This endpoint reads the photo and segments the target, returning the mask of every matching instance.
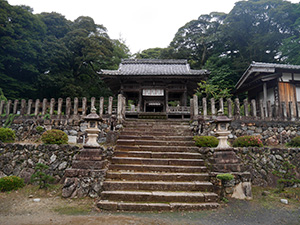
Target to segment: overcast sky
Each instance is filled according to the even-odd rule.
[[[102,24],[108,29],[108,33],[111,38],[116,39],[122,37],[133,53],[149,48],[162,47],[167,47],[172,40],[177,30],[191,20],[196,19],[202,14],[208,14],[211,12],[223,12],[228,13],[234,6],[236,0],[187,0],[183,1],[175,0],[83,0],[7,0],[12,5],[27,5],[34,9],[34,13],[49,12],[56,12],[62,14],[68,19],[73,21],[80,16],[88,16],[93,18],[97,24]],[[294,3],[299,2],[299,0],[289,0]]]

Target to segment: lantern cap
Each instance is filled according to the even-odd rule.
[[[218,114],[217,118],[213,121],[217,123],[224,122],[230,122],[233,120],[229,118],[222,113],[222,110],[220,110],[219,109]]]
[[[93,107],[92,106],[91,113],[87,115],[84,119],[87,120],[101,120],[101,119],[97,113],[96,114],[96,109],[97,108]]]

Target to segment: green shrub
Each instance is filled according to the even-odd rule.
[[[66,133],[60,130],[54,129],[46,131],[42,134],[42,135],[41,139],[43,143],[48,144],[67,144],[68,142],[68,137]]]
[[[290,142],[286,144],[288,147],[300,147],[300,136],[296,136],[298,137],[294,137]]]
[[[216,137],[212,136],[194,136],[195,145],[199,147],[217,147],[219,142],[219,141]]]
[[[0,128],[0,141],[5,142],[14,142],[15,138],[16,138],[15,133],[12,129],[8,128]]]
[[[262,142],[259,138],[260,137],[254,136],[243,136],[236,138],[233,143],[233,147],[263,147],[263,143]]]
[[[280,166],[282,167],[278,170],[275,170],[271,173],[274,175],[278,177],[279,178],[277,181],[277,187],[279,191],[280,192],[284,191],[284,188],[287,187],[291,187],[296,184],[299,183],[300,183],[300,179],[297,179],[295,170],[296,166],[292,165],[290,162],[286,161]]]
[[[222,181],[229,181],[234,179],[234,176],[232,174],[226,173],[224,174],[219,174],[217,175],[217,179],[220,179]]]
[[[36,130],[40,135],[44,130],[45,129],[41,126],[37,126],[36,129]]]
[[[38,184],[40,189],[49,187],[49,183],[53,182],[55,179],[50,175],[46,174],[46,170],[50,167],[46,165],[41,163],[37,163],[35,167],[35,171],[31,177],[31,183],[36,183]]]
[[[19,177],[15,176],[6,176],[8,177],[4,177],[0,178],[0,191],[7,191],[16,190],[25,186],[24,181],[24,180]]]

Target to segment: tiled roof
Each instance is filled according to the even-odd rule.
[[[144,59],[124,59],[121,63],[118,70],[102,70],[100,74],[109,75],[200,75],[209,74],[208,70],[191,70],[189,65],[186,60],[166,60]]]
[[[271,73],[275,73],[276,69],[280,69],[290,71],[300,70],[300,65],[279,64],[273,63],[253,62],[252,62],[250,65],[241,77],[237,83],[235,87],[237,89],[241,88],[247,81],[253,74],[260,73],[265,73],[269,74]]]

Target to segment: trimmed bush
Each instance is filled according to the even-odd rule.
[[[12,129],[8,128],[0,128],[0,141],[5,142],[14,142],[15,138],[16,138],[15,133]]]
[[[0,178],[0,191],[7,191],[16,190],[25,186],[24,181],[24,180],[19,177],[15,176],[6,176],[8,177],[4,177]]]
[[[66,133],[60,130],[54,129],[46,131],[42,134],[42,135],[41,139],[44,144],[67,144],[68,142],[68,137]]]
[[[296,136],[298,137],[294,137],[290,142],[286,144],[286,146],[291,147],[300,147],[300,136]]]
[[[217,147],[219,142],[219,141],[216,137],[212,136],[194,136],[195,145],[199,147]]]
[[[222,181],[229,181],[234,179],[234,176],[232,174],[226,173],[224,174],[219,174],[217,175],[217,179],[220,179]]]
[[[243,136],[236,138],[233,143],[233,147],[263,147],[263,144],[261,140],[256,136]]]

